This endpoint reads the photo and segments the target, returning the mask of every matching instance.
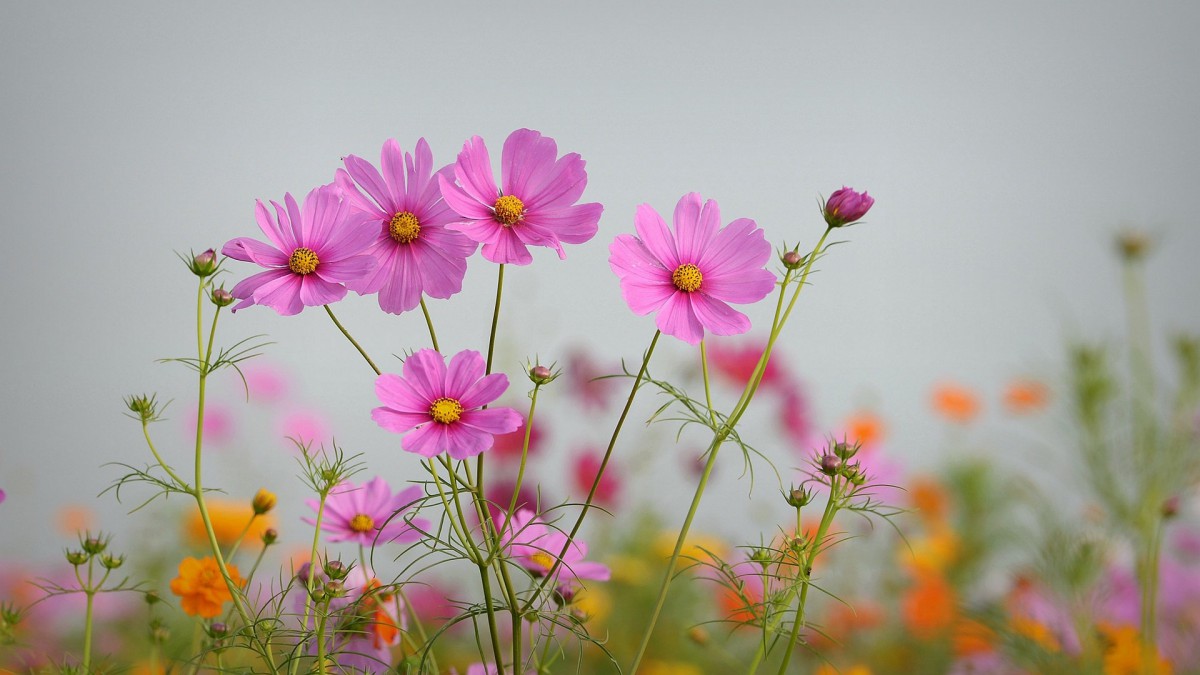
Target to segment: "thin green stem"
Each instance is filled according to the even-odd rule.
[[[646,374],[654,349],[662,332],[657,329],[644,355],[643,360],[621,413],[615,426],[597,472],[581,510],[562,548],[547,574],[543,577],[534,593],[531,594],[521,610],[522,615],[528,611],[550,582],[562,564],[562,560],[578,533],[593,503],[603,475],[610,460],[618,438],[631,408],[637,392]]]
[[[778,675],[784,675],[788,666],[798,640],[801,627],[803,626],[808,592],[811,585],[811,572],[817,556],[823,549],[823,541],[839,507],[842,496],[839,488],[844,486],[835,476],[830,478],[830,492],[824,513],[813,541],[808,543],[808,552],[802,562],[803,568],[798,571],[802,574],[801,589],[797,605],[796,614],[791,633]]]
[[[324,634],[328,616],[328,601],[322,603],[324,610],[320,612],[317,621],[316,639],[317,645],[317,672],[321,675],[327,674],[326,653],[326,648]]]
[[[81,584],[86,597],[84,642],[82,660],[82,670],[86,673],[90,672],[91,652],[93,633],[93,610],[95,590],[92,586],[94,563],[94,555],[89,555],[88,561],[87,584]]]
[[[147,420],[143,420],[142,423],[144,437],[150,450],[161,468],[183,489],[190,489],[186,482],[168,465],[167,465],[158,452],[151,438],[148,430],[149,424]]]
[[[701,339],[699,349],[703,382],[706,404],[708,409],[710,422],[714,429],[717,425],[716,416],[712,403],[708,364],[707,361],[705,340]]]
[[[780,295],[767,344],[740,398],[728,416],[724,425],[716,431],[708,449],[709,457],[683,525],[680,530],[673,553],[669,561],[651,618],[630,670],[630,675],[635,675],[647,649],[673,579],[679,556],[700,502],[719,449],[748,407],[763,377],[775,344],[795,305],[815,261],[824,247],[824,243],[833,228],[829,227],[824,232],[809,256],[787,308],[780,313],[783,306],[783,296],[792,277],[790,269],[780,286]]]
[[[432,348],[436,351],[440,352],[437,337],[431,317],[424,300],[423,295],[420,300],[420,306],[431,338]]]
[[[319,493],[319,500],[314,527],[313,541],[310,548],[309,567],[307,578],[305,582],[305,593],[303,619],[301,626],[301,631],[307,631],[312,613],[312,595],[318,571],[318,562],[317,552],[319,545],[320,534],[328,493],[326,489]],[[298,642],[295,648],[295,654],[302,653],[306,639],[302,638]],[[289,671],[294,675],[298,670],[299,659],[294,657]]]
[[[486,363],[486,374],[492,373],[494,351],[496,339],[504,280],[505,264],[499,264],[497,284],[493,315],[490,330]]]
[[[336,317],[329,305],[324,305],[325,310],[335,325],[357,350],[377,375],[381,375],[381,371],[376,365],[361,346],[350,334]]]
[[[446,495],[436,469],[436,465],[433,459],[427,459],[426,464],[433,479],[445,512],[450,521],[452,528],[462,542],[466,553],[471,562],[475,564],[479,562],[477,558],[478,553],[473,541],[467,534],[465,520],[463,520],[461,507],[458,507],[459,521],[455,519],[449,500]],[[455,489],[452,483],[448,486],[454,494]],[[459,520],[464,522],[461,526]]]
[[[254,512],[251,517],[232,545],[229,551],[226,555],[226,560],[233,560],[242,542],[252,526],[254,521],[258,518],[259,514]]]
[[[1149,541],[1149,549],[1144,555],[1141,604],[1142,612],[1141,640],[1142,644],[1143,670],[1147,673],[1156,673],[1158,651],[1156,635],[1157,603],[1160,559],[1163,527],[1163,519],[1159,518]]]
[[[530,443],[533,420],[540,384],[535,383],[534,388],[530,396],[531,401],[525,424],[522,450],[515,484],[510,502],[506,512],[506,522],[510,521],[515,510],[525,471]]]

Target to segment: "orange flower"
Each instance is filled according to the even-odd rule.
[[[170,582],[171,592],[180,597],[183,611],[188,614],[208,618],[214,618],[220,614],[224,603],[233,599],[213,556],[202,558],[187,557],[179,564],[179,576]],[[232,579],[236,585],[241,586],[246,582],[241,578],[235,565],[229,564],[227,568]]]
[[[979,400],[975,393],[965,387],[952,383],[943,383],[936,386],[933,392],[933,407],[936,412],[951,421],[964,424],[973,420],[978,414],[980,410]]]
[[[819,665],[813,675],[871,675],[871,671],[868,666],[860,664],[855,665],[851,667],[842,669],[838,669],[828,663]]]
[[[1143,671],[1143,645],[1138,634],[1138,628],[1131,626],[1115,626],[1101,623],[1098,627],[1108,642],[1104,658],[1104,675],[1141,675]],[[1174,672],[1171,663],[1159,654],[1154,667],[1153,675],[1170,675]]]
[[[878,416],[868,411],[860,411],[851,416],[845,423],[846,439],[849,443],[858,443],[864,446],[868,446],[880,440],[883,436],[884,425]]]
[[[215,536],[221,546],[230,546],[249,524],[250,528],[246,533],[246,541],[256,541],[261,539],[263,532],[269,527],[273,526],[273,519],[268,516],[256,516],[252,504],[248,502],[206,498],[206,503]],[[192,510],[188,513],[185,529],[188,540],[198,546],[207,547],[208,541],[202,518],[197,510]]]
[[[996,639],[995,633],[992,629],[976,620],[968,619],[960,619],[954,627],[953,641],[954,653],[960,657],[968,657],[990,652],[993,650]]]
[[[757,614],[761,606],[762,599],[760,592],[747,583],[740,592],[726,586],[721,587],[719,598],[719,603],[722,611],[729,620],[741,624],[753,624],[757,619]]]
[[[947,514],[949,497],[944,487],[934,479],[928,478],[915,478],[909,486],[909,496],[916,515],[922,519],[927,526],[944,522]]]
[[[1047,405],[1049,394],[1047,386],[1043,383],[1037,380],[1029,378],[1019,378],[1008,384],[1004,396],[1005,409],[1014,414],[1026,414],[1035,412],[1042,409]]]
[[[914,634],[921,638],[927,639],[933,637],[950,626],[955,619],[956,601],[953,590],[949,584],[941,575],[924,571],[917,571],[916,582],[903,597],[902,608],[905,623]]]

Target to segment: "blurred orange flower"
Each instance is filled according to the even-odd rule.
[[[934,387],[932,403],[935,411],[950,421],[958,423],[969,423],[978,415],[981,406],[977,395],[966,387],[953,383],[945,382]]]
[[[208,618],[214,618],[220,614],[224,603],[232,600],[232,596],[214,558],[210,556],[202,559],[187,557],[179,565],[179,576],[171,581],[170,586],[172,592],[181,598],[181,607],[186,614]],[[236,585],[241,586],[246,582],[240,577],[236,565],[228,564],[227,568],[231,578]]]
[[[757,615],[762,603],[761,592],[755,589],[748,583],[742,587],[741,593],[727,586],[722,586],[718,600],[723,614],[728,620],[741,624],[753,624],[757,619]]]
[[[70,535],[94,529],[95,515],[91,509],[85,506],[76,504],[74,505],[66,505],[59,509],[57,517],[59,527],[61,532]]]
[[[926,526],[943,523],[947,517],[949,497],[944,486],[933,478],[919,477],[911,481],[908,494],[917,516],[922,519]]]
[[[914,585],[907,591],[902,601],[902,611],[905,624],[913,634],[921,638],[926,639],[933,637],[951,626],[954,621],[956,612],[956,599],[953,589],[941,575],[926,571],[918,571]]]
[[[1108,643],[1104,658],[1104,675],[1141,675],[1143,671],[1143,647],[1136,626],[1116,626],[1101,623],[1098,627]],[[1170,675],[1174,672],[1171,663],[1159,655],[1152,675]]]
[[[1035,412],[1046,407],[1049,397],[1048,387],[1042,382],[1031,378],[1019,378],[1009,383],[1004,394],[1004,403],[1007,410],[1014,414],[1026,414]]]
[[[216,539],[223,546],[230,546],[249,524],[250,528],[246,533],[246,541],[255,541],[261,538],[264,531],[273,525],[273,519],[269,516],[256,516],[251,500],[239,501],[224,499],[206,498],[206,503]],[[208,539],[199,510],[192,509],[188,512],[185,527],[186,538],[194,545],[204,547],[208,545]]]
[[[821,665],[814,671],[814,675],[871,675],[872,672],[868,666],[859,664],[846,668],[838,669],[831,665],[826,663]]]
[[[873,413],[868,411],[859,411],[847,419],[845,423],[846,439],[849,443],[858,443],[864,446],[869,446],[882,439],[884,430],[884,426],[881,419]]]
[[[955,624],[953,638],[954,653],[960,657],[968,657],[991,652],[994,648],[996,634],[992,629],[976,620],[968,619],[961,619]]]

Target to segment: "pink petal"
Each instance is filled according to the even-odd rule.
[[[692,193],[680,200],[675,213],[676,242],[681,262],[698,263],[710,242],[720,226],[720,208],[714,200],[708,200],[700,207],[700,194]],[[685,199],[689,203],[684,206]]]
[[[428,413],[401,412],[387,407],[379,407],[372,410],[372,418],[381,428],[397,433],[403,433],[423,423],[429,423],[431,419]]]
[[[771,246],[753,220],[741,218],[735,220],[718,232],[697,262],[706,277],[728,274],[741,274],[750,269],[764,267],[773,252]]]
[[[308,242],[307,234],[303,228],[303,219],[300,208],[295,199],[290,193],[285,193],[284,203],[286,208],[287,218],[286,222],[290,227],[295,241],[301,246],[305,246]],[[280,221],[281,225],[285,223],[284,217],[280,217]],[[273,202],[278,213],[280,206]]]
[[[484,242],[481,251],[484,258],[492,262],[502,264],[527,265],[532,262],[532,257],[523,241],[513,232],[513,228],[505,228],[497,226],[497,231],[493,240]],[[459,230],[469,235],[468,230]]]
[[[436,396],[429,396],[425,393],[413,387],[412,383],[396,374],[385,373],[376,378],[375,385],[375,392],[380,401],[390,408],[398,412],[413,413],[423,413],[427,418],[429,406]]]
[[[451,231],[441,227],[432,227],[422,231],[423,244],[419,244],[414,251],[414,260],[419,269],[423,282],[423,289],[426,294],[435,298],[448,298],[461,291],[463,281],[467,268],[467,259],[475,250],[478,244],[459,232]]]
[[[488,403],[495,398],[480,403],[468,402],[465,395],[484,376],[485,362],[479,352],[471,350],[463,350],[454,355],[448,365],[444,391],[446,396],[457,400],[467,409]],[[506,377],[503,385],[507,385]]]
[[[446,434],[448,425],[433,422],[426,425],[418,427],[403,437],[401,445],[404,450],[418,454],[424,457],[431,458],[446,450],[449,444]]]
[[[691,344],[698,344],[703,338],[704,333],[702,325],[693,311],[687,293],[679,292],[673,294],[661,307],[656,318],[656,325],[664,334],[671,335]]]
[[[378,221],[373,221],[363,216],[360,211],[357,215],[351,213],[348,208],[344,207],[340,209],[340,218],[331,225],[327,239],[312,242],[312,247],[322,262],[331,262],[364,254],[380,238],[380,227]]]
[[[446,425],[449,429],[447,436],[447,452],[452,459],[461,460],[476,456],[489,449],[494,442],[492,434],[486,431],[459,423]]]
[[[412,310],[419,304],[422,293],[422,281],[419,275],[419,270],[413,258],[413,248],[409,245],[399,245],[395,247],[388,276],[381,287],[378,300],[381,309],[387,313],[398,314]]]
[[[718,276],[705,276],[701,292],[723,302],[745,304],[756,302],[770,294],[776,288],[776,279],[773,273],[765,269],[760,268],[745,271],[740,274],[730,274]]]
[[[425,401],[430,402],[444,396],[444,385],[446,373],[446,368],[443,356],[435,350],[429,349],[423,349],[414,353],[405,360],[403,365],[404,379]]]
[[[222,249],[222,254],[240,261],[251,262],[264,267],[286,267],[290,257],[269,245],[247,237],[239,237],[227,242]]]
[[[319,306],[333,303],[342,299],[347,291],[344,285],[328,282],[313,274],[301,277],[301,284],[299,290],[300,301],[306,306]]]
[[[430,181],[433,165],[433,159],[431,150],[425,138],[419,138],[416,144],[414,154],[405,156],[405,160],[407,176],[407,191],[404,207],[415,210],[420,204],[426,204],[429,194],[438,194],[436,181]],[[448,171],[448,178],[452,179],[453,173],[452,165],[445,167]]]
[[[343,200],[339,189],[334,184],[316,187],[306,196],[302,213],[302,227],[307,245],[314,250],[329,239],[331,234],[344,220],[344,216],[348,214],[349,203]]]
[[[571,565],[569,570],[577,579],[581,579],[601,581],[608,581],[611,577],[611,573],[608,567],[599,562],[581,561]]]
[[[394,213],[398,210],[398,206],[384,179],[376,168],[369,162],[355,155],[349,155],[343,160],[346,170],[358,185],[385,211]]]
[[[587,185],[586,164],[577,153],[570,153],[560,158],[541,182],[530,195],[519,195],[529,211],[562,209],[578,201]]]
[[[395,206],[397,211],[404,209],[406,199],[408,191],[406,184],[405,169],[405,155],[395,139],[387,139],[381,151],[381,165],[385,182],[391,202]]]
[[[320,262],[314,274],[324,280],[333,283],[340,283],[363,278],[370,274],[375,268],[377,261],[375,257],[368,255],[358,255],[349,258],[327,262]]]
[[[735,310],[725,303],[707,296],[703,291],[689,294],[692,310],[694,314],[705,328],[716,335],[733,335],[745,333],[751,328],[751,323],[745,315]]]
[[[576,205],[559,211],[543,211],[527,213],[524,222],[526,224],[534,224],[554,233],[557,238],[566,243],[576,244],[585,243],[594,237],[598,230],[598,223],[603,211],[603,206],[597,202]]]
[[[474,135],[464,146],[458,157],[455,169],[455,176],[465,192],[479,203],[492,206],[500,194],[495,183],[488,151],[482,138]]]
[[[280,315],[288,316],[297,314],[305,308],[300,296],[301,288],[301,276],[289,273],[276,285],[272,285],[269,289],[265,286],[259,289],[254,295],[253,299],[256,304],[267,306],[277,311]]]
[[[651,254],[666,268],[672,271],[679,266],[680,262],[676,247],[674,235],[667,227],[661,216],[648,204],[640,204],[635,214],[635,228],[639,238]]]
[[[474,220],[484,220],[494,222],[492,208],[486,206],[470,196],[461,188],[457,186],[444,174],[438,174],[438,181],[442,197],[450,208],[461,217]]]
[[[272,218],[261,200],[257,200],[255,210],[256,221],[266,237],[280,250],[291,250],[296,247],[296,243],[289,228],[282,228],[277,220]]]
[[[486,432],[491,435],[510,433],[522,425],[523,419],[520,413],[513,409],[504,407],[477,410],[471,409],[466,411],[455,426],[466,426]]]
[[[520,197],[530,194],[531,190],[545,180],[547,174],[553,167],[557,153],[557,146],[553,140],[529,129],[520,129],[511,133],[504,143],[501,169],[503,192]]]
[[[334,181],[341,190],[344,198],[349,200],[354,209],[369,214],[374,218],[382,219],[390,216],[378,203],[364,195],[354,180],[345,169],[337,169]]]

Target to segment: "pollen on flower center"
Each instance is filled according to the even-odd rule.
[[[289,259],[288,267],[291,272],[302,275],[307,275],[313,272],[317,269],[319,262],[317,255],[313,250],[305,247],[295,248]]]
[[[494,219],[506,227],[517,224],[523,217],[525,207],[522,201],[514,195],[503,195],[497,199],[494,205]]]
[[[411,212],[404,211],[395,214],[392,218],[389,225],[389,235],[395,241],[402,244],[406,244],[410,243],[418,238],[421,230],[418,218]]]
[[[537,552],[530,555],[530,560],[542,568],[543,568],[547,574],[554,565],[554,558],[546,552]]]
[[[463,408],[459,401],[452,398],[443,397],[435,400],[430,407],[430,414],[434,421],[443,424],[450,424],[459,420],[463,412]]]
[[[359,533],[371,532],[376,527],[372,517],[366,514],[358,513],[350,520],[349,527],[352,531]]]
[[[703,279],[703,275],[696,265],[688,263],[678,266],[674,271],[671,278],[675,287],[682,291],[689,293],[696,291],[701,287]]]

